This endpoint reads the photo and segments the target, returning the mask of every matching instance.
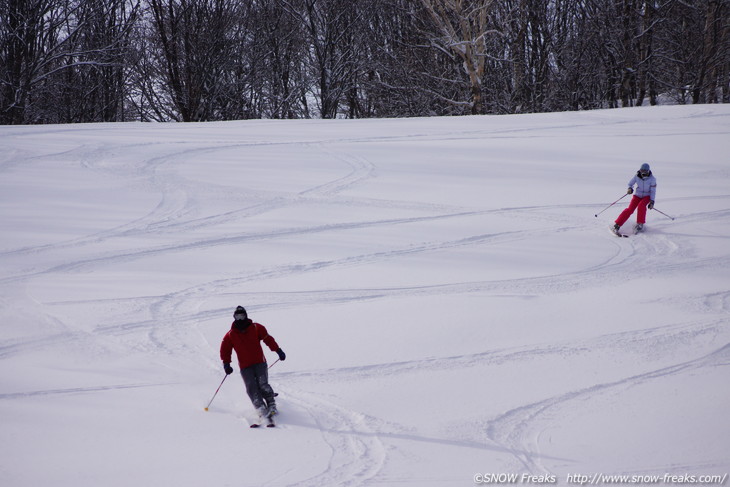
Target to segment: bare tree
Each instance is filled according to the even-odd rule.
[[[123,0],[94,0],[82,1],[60,0],[0,0],[0,115],[0,121],[7,123],[40,123],[109,120],[123,119],[124,82],[122,73],[125,68],[126,41],[136,13],[136,7]]]
[[[697,81],[692,94],[694,103],[715,103],[719,102],[718,89],[723,84],[723,78],[728,79],[723,74],[727,68],[729,54],[728,53],[728,25],[730,17],[730,3],[722,0],[708,0],[704,8],[704,24],[702,30],[702,50]]]
[[[33,114],[32,91],[57,71],[71,66],[63,61],[67,57],[74,39],[78,36],[78,26],[74,27],[70,19],[76,9],[58,0],[2,0],[0,4],[0,45],[0,67],[1,101],[0,116],[3,123],[12,123],[43,122],[42,118]]]
[[[269,118],[422,116],[576,110],[660,103],[667,96],[681,103],[730,103],[730,1],[721,0],[275,0],[0,0],[0,123],[40,123],[135,120],[173,120],[188,121]]]
[[[303,27],[282,1],[262,2],[253,14],[255,18],[252,24],[256,27],[252,33],[254,39],[253,48],[256,53],[255,60],[255,89],[260,92],[260,111],[262,116],[276,119],[287,118],[306,118],[310,116],[308,109],[307,94],[308,90],[306,73],[307,69],[306,38]]]
[[[359,3],[348,0],[282,0],[289,13],[298,19],[306,35],[307,49],[307,65],[313,84],[312,96],[318,101],[320,118],[334,118],[338,113],[340,104],[351,85],[353,72],[358,67],[358,30],[360,26],[360,12]]]
[[[369,10],[365,15],[366,20],[358,35],[367,39],[362,51],[363,59],[358,88],[362,116],[375,117],[402,117],[444,114],[455,108],[449,101],[459,98],[461,91],[450,91],[443,80],[460,76],[453,68],[453,54],[434,50],[429,40],[432,35],[426,35],[422,25],[427,22],[431,25],[428,16],[420,4],[411,0],[373,0],[369,5]],[[462,105],[457,106],[461,113]]]
[[[49,81],[50,89],[47,110],[55,112],[60,121],[72,122],[125,121],[125,104],[128,86],[126,75],[132,28],[137,18],[139,2],[132,3],[124,0],[87,0],[79,3],[74,20],[80,26],[79,35],[74,39],[72,51],[67,54],[66,62],[69,66],[55,74]]]
[[[509,20],[506,43],[512,68],[512,83],[510,112],[530,112],[550,110],[551,104],[550,92],[554,85],[552,77],[554,65],[551,61],[555,44],[556,16],[560,14],[561,2],[551,2],[547,0],[520,0],[513,2],[503,1],[501,8]]]
[[[486,37],[491,34],[502,34],[498,29],[489,26],[489,18],[495,0],[420,0],[432,18],[438,34],[433,40],[439,47],[455,53],[462,60],[464,73],[468,78],[471,95],[470,106],[470,113],[474,114],[483,113],[482,100],[482,80],[484,75],[485,63],[488,54]]]
[[[251,74],[243,59],[234,56],[242,51],[240,44],[243,40],[241,33],[246,17],[245,5],[233,0],[149,0],[149,9],[151,17],[151,40],[144,45],[153,63],[146,66],[145,76],[153,79],[145,79],[144,92],[148,103],[153,106],[168,99],[175,109],[168,106],[157,107],[157,112],[182,121],[199,121],[226,118],[220,113],[228,111],[230,102],[239,103],[244,98],[235,96],[236,91],[240,95],[240,86]],[[246,107],[239,105],[234,112],[238,118],[251,118],[256,113],[246,113]]]

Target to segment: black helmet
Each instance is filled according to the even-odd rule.
[[[234,312],[233,316],[235,320],[243,320],[247,319],[247,312],[244,307],[240,306],[237,306],[236,310]]]

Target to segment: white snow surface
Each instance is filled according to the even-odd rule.
[[[0,127],[0,485],[72,487],[187,486],[467,486],[482,483],[482,475],[532,474],[565,486],[578,475],[648,475],[727,476],[730,465],[730,105],[697,105],[529,115],[377,120],[252,121],[194,124],[98,124]],[[269,369],[281,413],[277,429],[249,429],[245,420],[254,414],[239,374],[228,377],[206,413],[204,409],[224,376],[218,349],[237,305],[246,306],[252,319],[265,325],[288,355]],[[645,233],[617,239],[608,229],[629,198],[594,216],[626,192],[627,183],[643,162],[649,162],[658,180],[657,211],[649,211]],[[277,356],[266,348],[270,365]]]

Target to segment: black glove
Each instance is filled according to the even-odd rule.
[[[286,359],[286,355],[280,347],[276,352],[279,357],[280,360],[283,361]]]
[[[230,364],[230,362],[224,362],[223,364],[225,373],[228,375],[232,374],[233,373],[233,369]]]
[[[650,201],[648,205],[648,209],[653,209],[654,205],[654,201]]]
[[[630,186],[627,190],[627,194],[630,195],[633,193],[633,188],[631,187]]]

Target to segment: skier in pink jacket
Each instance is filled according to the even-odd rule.
[[[638,208],[636,224],[634,230],[638,232],[642,230],[646,220],[647,209],[653,209],[656,196],[657,179],[653,176],[649,163],[643,163],[636,174],[628,183],[628,187],[627,194],[633,194],[632,198],[628,207],[622,211],[615,221],[614,230],[616,233],[620,228]]]

